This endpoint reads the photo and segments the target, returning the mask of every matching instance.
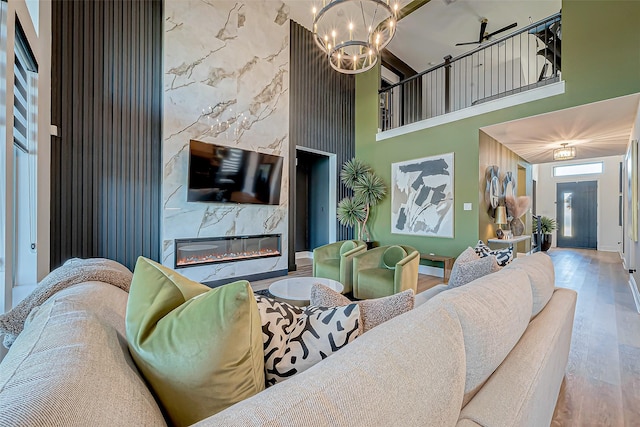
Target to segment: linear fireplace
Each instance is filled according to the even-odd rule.
[[[268,257],[281,256],[281,234],[270,234],[266,235],[238,236],[231,236],[189,239],[175,239],[175,267],[180,268],[215,263],[231,262]]]

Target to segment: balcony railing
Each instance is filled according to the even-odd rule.
[[[455,58],[448,56],[444,58],[445,62],[379,91],[380,117],[380,128],[384,131],[448,113],[559,81],[561,68],[561,14],[559,13],[538,22],[531,24],[512,34],[502,37]]]

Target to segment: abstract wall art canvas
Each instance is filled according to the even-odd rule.
[[[396,163],[392,163],[391,191],[392,201],[391,224],[391,233],[418,235],[448,238],[454,238],[454,152],[440,155]]]

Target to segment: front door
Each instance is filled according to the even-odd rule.
[[[557,188],[557,245],[559,247],[580,248],[597,249],[597,181],[584,181],[586,182],[558,183]]]

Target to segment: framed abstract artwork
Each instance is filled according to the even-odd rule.
[[[397,234],[405,234],[449,238],[454,238],[454,152],[440,155],[406,161],[392,164],[391,185],[391,197],[392,201],[391,216],[391,232]]]

